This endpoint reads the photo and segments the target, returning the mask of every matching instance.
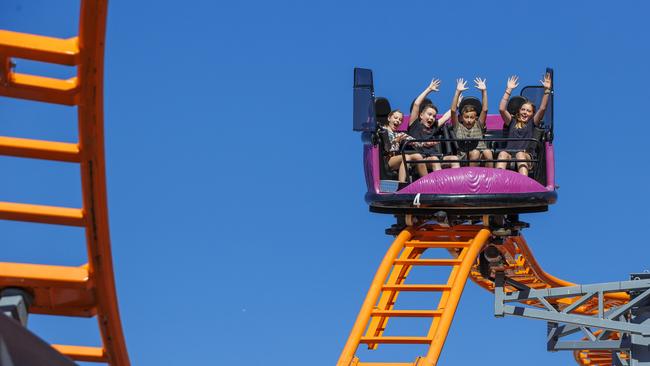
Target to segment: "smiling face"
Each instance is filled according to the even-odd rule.
[[[422,112],[421,112],[419,117],[423,124],[424,123],[427,127],[431,127],[434,124],[437,111],[436,111],[434,107],[429,105],[429,106],[425,107]]]
[[[534,106],[531,102],[527,102],[523,104],[522,104],[517,115],[517,120],[520,122],[526,122],[533,116],[534,112]]]
[[[397,129],[402,123],[403,119],[403,115],[401,111],[393,111],[388,117],[388,125],[393,131]]]

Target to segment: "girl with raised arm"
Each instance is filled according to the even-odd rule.
[[[388,147],[385,148],[386,157],[388,165],[392,170],[398,170],[398,180],[401,182],[406,182],[407,174],[406,170],[407,168],[400,150],[401,143],[405,141],[414,138],[403,132],[397,132],[398,127],[402,124],[403,118],[403,113],[399,110],[392,110],[388,116],[388,121],[386,126],[382,126],[386,133]],[[412,154],[405,154],[404,157],[406,161],[417,160],[424,160],[423,156],[417,153]],[[415,164],[419,174],[421,177],[428,174],[427,168],[424,163],[422,164]]]
[[[435,138],[439,128],[449,119],[450,111],[448,111],[439,119],[435,118],[439,110],[431,102],[426,100],[427,94],[439,91],[440,81],[434,78],[431,83],[415,100],[412,105],[408,131],[409,135],[418,140],[429,140]],[[416,145],[417,150],[423,155],[426,160],[438,161],[442,153],[439,142],[435,141],[427,141]],[[429,164],[429,168],[434,171],[442,169],[442,166],[438,162]],[[458,160],[458,157],[454,155],[443,156],[443,160],[450,161]],[[456,168],[460,167],[459,163],[455,162],[450,164],[452,168]]]
[[[484,139],[483,133],[486,127],[486,123],[488,108],[486,80],[478,77],[474,81],[476,88],[482,92],[482,102],[480,114],[476,107],[471,104],[464,105],[459,115],[456,114],[459,103],[459,99],[463,91],[467,90],[466,82],[463,78],[457,79],[457,84],[450,111],[451,119],[457,139]],[[482,157],[487,160],[493,160],[493,155],[492,150],[488,149],[485,141],[479,141],[475,148],[470,151],[468,155],[470,161],[478,160]],[[478,162],[470,162],[470,166],[479,166]],[[488,162],[485,166],[492,168],[494,163]]]
[[[535,105],[530,101],[524,102],[520,107],[517,113],[513,116],[508,112],[507,107],[508,101],[512,92],[518,85],[518,76],[512,76],[508,79],[505,92],[499,104],[499,110],[505,125],[508,129],[508,138],[527,139],[533,138],[534,134],[534,127],[540,125],[547,107],[549,96],[551,92],[551,75],[547,73],[540,81],[544,88],[544,93],[539,108],[535,112]],[[520,160],[532,160],[532,156],[527,150],[529,142],[524,140],[522,141],[508,141],[504,151],[500,152],[497,159],[500,160],[507,160],[512,159],[511,151],[515,153],[515,159]],[[517,162],[517,169],[520,174],[527,176],[532,163],[522,162]],[[497,168],[502,169],[506,169],[508,162],[498,162]]]

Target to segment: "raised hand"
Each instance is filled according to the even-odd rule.
[[[457,83],[456,90],[460,92],[467,90],[466,81],[462,78],[460,78],[456,80]]]
[[[479,90],[483,91],[487,89],[486,83],[486,79],[482,79],[478,77],[474,79],[475,87]]]
[[[552,85],[552,83],[550,73],[546,73],[544,76],[543,80],[540,80],[545,89],[551,89]]]
[[[439,79],[433,78],[428,88],[431,91],[439,92],[439,87],[441,83],[441,82]]]
[[[459,96],[457,104],[457,108],[459,107],[464,97],[462,93]]]
[[[518,76],[514,75],[510,77],[509,76],[507,83],[507,89],[511,90],[517,88],[518,84]]]

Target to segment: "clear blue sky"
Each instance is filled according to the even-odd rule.
[[[647,2],[553,1],[421,1],[406,3],[382,1],[278,1],[271,2],[179,1],[112,1],[109,6],[106,58],[105,114],[108,187],[114,262],[123,324],[133,365],[332,365],[336,362],[378,264],[392,239],[382,234],[393,218],[369,213],[364,198],[360,137],[351,131],[353,66],[373,68],[377,92],[403,110],[435,75],[443,80],[441,92],[432,99],[441,106],[449,105],[455,77],[487,77],[491,112],[495,112],[508,75],[519,74],[523,84],[537,83],[547,65],[556,68],[556,148],[559,201],[549,212],[524,216],[531,226],[524,234],[545,270],[578,284],[626,279],[628,273],[649,268],[647,231],[648,213],[648,104],[650,83]],[[442,356],[440,365],[499,364],[508,358],[531,365],[571,364],[571,354],[545,352],[545,323],[529,320],[492,318],[492,295],[470,283],[467,287]],[[0,200],[79,207],[79,171],[75,166],[2,157],[1,161]],[[84,263],[84,237],[80,229],[0,222],[3,244],[0,260],[75,265]],[[76,141],[75,109],[2,99],[0,103],[0,135]],[[78,2],[1,0],[0,28],[64,37],[76,34]],[[98,342],[95,320],[33,318],[29,326],[50,342],[92,344]],[[71,70],[21,62],[18,69],[65,77]]]

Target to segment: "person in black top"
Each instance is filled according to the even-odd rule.
[[[435,118],[439,110],[426,98],[429,93],[439,91],[440,80],[434,78],[430,84],[413,102],[411,109],[408,131],[409,135],[418,140],[429,140],[438,137],[438,132],[441,126],[445,124],[450,117],[450,111],[448,111],[439,119]],[[439,160],[438,156],[442,156],[442,152],[439,141],[430,141],[416,144],[416,150],[423,155],[425,159],[435,161]],[[430,163],[429,168],[436,172],[442,168],[440,163]],[[443,160],[458,160],[458,157],[454,155],[443,156]],[[451,168],[456,168],[460,167],[460,163],[451,163]]]
[[[551,89],[551,75],[547,73],[541,82],[545,90],[538,110],[535,112],[535,105],[529,101],[524,102],[520,107],[518,112],[513,116],[508,112],[507,107],[508,101],[512,91],[518,86],[518,76],[512,76],[508,79],[506,89],[504,95],[499,104],[499,110],[505,125],[508,129],[508,137],[522,139],[533,138],[534,134],[534,127],[539,126],[546,110]],[[499,153],[497,160],[508,160],[513,158],[510,152],[515,152],[515,159],[520,160],[532,160],[531,154],[526,150],[530,141],[508,141],[505,150]],[[530,168],[532,164],[524,162],[517,162],[517,171],[523,175],[527,176]],[[500,169],[506,169],[508,162],[500,162],[495,166]]]

